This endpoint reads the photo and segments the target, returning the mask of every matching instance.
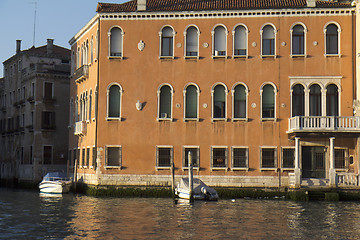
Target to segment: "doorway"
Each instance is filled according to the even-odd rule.
[[[302,149],[302,177],[305,178],[324,178],[326,177],[325,166],[325,147],[317,146],[316,147],[312,146],[303,146]]]

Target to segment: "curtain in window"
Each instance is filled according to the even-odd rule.
[[[274,55],[275,53],[275,34],[274,29],[272,26],[268,25],[263,28],[262,39],[262,55]]]
[[[122,32],[120,28],[116,27],[115,27],[111,29],[110,42],[110,56],[122,56]]]
[[[185,118],[197,118],[197,113],[198,101],[197,90],[196,86],[192,85],[191,85],[186,88],[186,96],[185,94],[186,100],[186,105],[185,114]]]
[[[327,86],[326,99],[326,104],[327,116],[338,116],[338,88],[335,84],[331,84]]]
[[[247,45],[247,43],[246,30],[244,26],[239,26],[235,28],[234,45],[234,55],[246,55]]]
[[[262,100],[262,118],[273,118],[275,117],[274,113],[275,109],[275,100],[274,89],[272,85],[268,84],[263,87]]]
[[[108,117],[120,117],[120,87],[116,85],[112,85],[109,90],[109,94],[108,99],[109,97],[108,104],[109,107],[108,112]]]
[[[245,87],[241,85],[237,85],[234,90],[235,90],[234,95],[234,118],[246,118],[246,91]]]
[[[221,85],[217,85],[214,89],[213,104],[213,114],[214,114],[213,118],[225,118],[225,114],[226,98],[225,87]]]
[[[319,85],[315,84],[310,87],[309,102],[310,106],[309,107],[309,115],[312,116],[320,116],[322,115],[321,106],[321,89]]]
[[[219,26],[215,28],[214,35],[214,56],[225,56],[226,54],[226,31],[224,27],[220,26]]]
[[[304,53],[304,27],[301,25],[295,25],[292,30],[292,54],[295,55],[303,55]]]
[[[298,84],[293,87],[292,98],[292,117],[297,116],[304,116],[305,111],[304,104],[304,98],[305,100],[304,93],[304,88],[302,85]]]
[[[161,40],[162,38],[161,49],[161,56],[173,56],[173,32],[172,28],[168,27],[164,27],[162,31],[162,35]]]
[[[160,92],[160,105],[159,118],[171,118],[171,110],[172,98],[171,89],[169,86],[165,85],[161,87]]]
[[[190,27],[187,29],[186,38],[186,56],[198,56],[198,32],[196,28],[194,27]]]
[[[326,28],[326,54],[338,54],[338,27],[334,24],[329,24]]]

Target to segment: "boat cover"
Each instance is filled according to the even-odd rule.
[[[194,194],[201,194],[203,193],[201,189],[203,188],[206,189],[207,192],[212,195],[215,194],[217,194],[216,190],[208,186],[199,179],[195,178],[193,178],[193,190]],[[179,188],[182,189],[189,189],[189,179],[187,178],[182,178],[179,184]]]
[[[54,178],[66,179],[68,178],[66,173],[62,172],[51,172],[47,173],[44,177],[44,181],[45,179]]]

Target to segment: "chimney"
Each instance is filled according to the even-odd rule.
[[[52,54],[53,52],[53,41],[55,40],[51,39],[47,39],[47,54]]]
[[[21,51],[21,40],[16,40],[16,54],[20,53]]]
[[[137,0],[137,11],[146,11],[146,0]]]
[[[307,7],[316,7],[316,0],[307,0]]]

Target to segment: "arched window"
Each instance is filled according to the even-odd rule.
[[[93,47],[94,49],[93,37],[91,37],[90,50],[90,62],[93,63],[93,49],[94,51]]]
[[[80,48],[79,46],[77,50],[76,63],[77,69],[81,67],[81,56],[80,51],[81,53]]]
[[[197,28],[193,26],[190,27],[186,29],[186,39],[185,52],[185,56],[188,57],[194,56],[198,56],[198,32],[199,32]]]
[[[85,120],[83,118],[83,95],[81,95],[80,100],[80,116],[79,120],[81,121]]]
[[[79,117],[79,102],[78,97],[76,97],[75,104],[74,114],[75,116],[75,122],[78,122],[80,120]]]
[[[233,101],[233,118],[246,118],[247,107],[246,104],[246,98],[247,92],[245,86],[244,86],[240,84],[234,88]]]
[[[300,24],[298,24],[293,27],[291,33],[292,31],[292,55],[304,55],[305,53],[305,34],[304,27]]]
[[[326,115],[329,116],[338,116],[339,114],[339,109],[338,92],[338,88],[335,84],[331,84],[327,86],[326,91]]]
[[[263,27],[262,32],[262,55],[265,56],[270,56],[275,55],[275,30],[272,25],[267,25]]]
[[[108,118],[120,118],[121,100],[121,87],[115,83],[108,88]]]
[[[234,31],[234,51],[233,55],[236,56],[246,56],[247,54],[247,30],[244,26],[240,25],[236,27]]]
[[[168,85],[163,85],[160,89],[158,94],[159,100],[159,105],[158,118],[161,119],[171,119],[172,117],[172,88]]]
[[[89,120],[91,120],[92,112],[91,113],[92,107],[92,90],[90,90],[89,100],[89,104],[88,108],[89,106],[88,110]]]
[[[172,57],[173,55],[173,48],[174,36],[174,32],[172,28],[168,26],[166,27],[164,27],[161,32],[161,56],[164,57]]]
[[[326,32],[326,54],[339,54],[339,47],[338,43],[339,39],[338,35],[339,33],[338,26],[334,24],[328,24],[325,30]]]
[[[214,29],[213,36],[213,56],[226,56],[226,29],[222,26],[218,26]]]
[[[314,84],[310,87],[309,100],[309,115],[312,116],[320,116],[322,115],[321,102],[321,88],[318,84]]]
[[[275,96],[274,87],[270,84],[265,84],[267,85],[263,86],[262,93],[262,118],[275,118]]]
[[[213,89],[213,119],[222,119],[226,118],[226,89],[224,86],[219,84],[220,85],[216,85]]]
[[[186,87],[185,92],[185,118],[188,119],[197,119],[198,117],[198,88],[194,85],[190,85]]]
[[[112,57],[122,57],[123,36],[123,34],[122,30],[118,27],[113,27],[110,31],[109,39],[110,43],[110,49],[109,47],[110,54],[108,54]]]
[[[305,105],[304,100],[305,102],[304,87],[300,84],[296,84],[292,89],[292,117],[297,116],[304,116],[305,110]]]

